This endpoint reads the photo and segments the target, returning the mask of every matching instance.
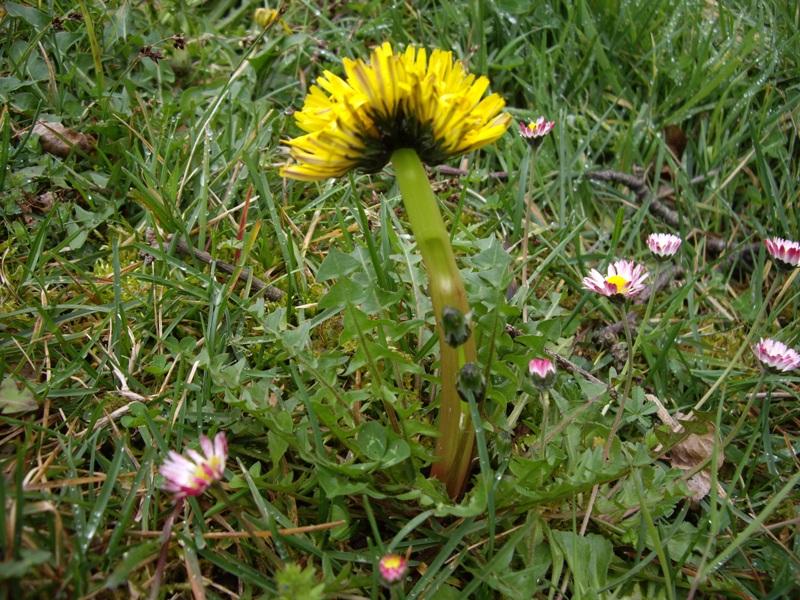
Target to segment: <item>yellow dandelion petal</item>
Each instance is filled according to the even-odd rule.
[[[386,42],[372,50],[368,61],[343,59],[344,77],[325,71],[311,87],[302,108],[295,116],[298,127],[306,133],[287,142],[293,163],[281,168],[282,176],[305,180],[317,180],[344,175],[354,167],[370,172],[381,169],[394,150],[411,147],[425,162],[436,163],[495,141],[506,131],[511,121],[510,116],[501,112],[506,104],[497,93],[483,97],[489,86],[489,79],[469,73],[461,62],[454,60],[452,52],[436,49],[429,53],[423,48],[409,47],[396,55],[390,43]]]
[[[264,28],[269,28],[280,16],[279,11],[275,9],[263,8],[257,8],[254,13],[254,21],[260,26]]]

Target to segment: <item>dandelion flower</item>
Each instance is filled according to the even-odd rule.
[[[490,83],[486,77],[469,74],[461,63],[455,60],[451,52],[437,49],[429,53],[423,48],[408,47],[403,53],[395,53],[390,43],[386,42],[373,50],[369,61],[344,59],[344,79],[326,70],[311,88],[300,111],[295,114],[297,124],[306,134],[287,141],[294,162],[281,168],[281,176],[303,180],[319,180],[341,176],[356,168],[369,172],[378,171],[387,163],[394,151],[403,148],[414,149],[424,163],[434,164],[481,147],[498,139],[506,130],[511,120],[510,114],[503,113],[504,101],[497,93],[483,97]]]
[[[268,28],[278,20],[280,16],[279,10],[262,7],[255,10],[253,18],[256,23],[263,28]]]
[[[174,493],[176,500],[188,496],[199,496],[213,483],[221,479],[223,475],[227,456],[227,441],[224,432],[219,432],[212,441],[203,434],[200,438],[201,454],[192,449],[186,450],[186,457],[174,451],[170,451],[167,459],[161,467],[160,472],[166,481],[163,487],[166,491]]]
[[[544,388],[549,388],[556,376],[556,368],[552,361],[546,358],[534,358],[529,363],[529,373],[534,383],[537,387]]]
[[[387,554],[382,557],[379,562],[379,569],[381,576],[386,583],[391,584],[401,580],[406,574],[408,567],[407,559],[397,554]]]
[[[777,237],[773,237],[765,240],[765,245],[767,250],[771,257],[788,265],[795,267],[800,266],[800,243],[793,241]]]
[[[662,257],[669,257],[674,255],[680,247],[682,242],[681,238],[672,234],[654,233],[649,235],[646,241],[649,248],[655,255]]]
[[[437,461],[432,465],[431,474],[444,482],[453,500],[462,494],[470,470],[475,435],[468,410],[458,396],[460,366],[477,361],[477,353],[472,335],[456,348],[449,345],[445,330],[445,308],[450,307],[468,316],[469,304],[447,230],[424,167],[479,148],[500,138],[512,121],[499,94],[485,94],[490,84],[486,77],[470,74],[451,52],[410,47],[397,54],[387,41],[373,50],[368,60],[343,59],[343,76],[326,71],[312,85],[301,110],[295,113],[296,124],[305,134],[285,141],[291,159],[280,171],[283,177],[311,181],[342,176],[354,169],[375,173],[391,160],[409,222],[426,269],[440,345],[439,435],[436,446]]]
[[[519,124],[519,133],[531,146],[538,146],[546,135],[547,135],[551,132],[555,125],[555,121],[547,121],[544,116],[540,116],[536,121],[533,121],[528,124],[521,122]]]
[[[648,273],[642,265],[626,260],[619,260],[609,265],[606,277],[595,269],[591,270],[588,276],[583,279],[583,288],[608,297],[620,297],[629,298],[638,295],[644,288],[644,281],[648,278]]]
[[[800,353],[781,342],[770,338],[762,338],[753,348],[756,357],[765,365],[781,372],[789,371],[800,367]]]

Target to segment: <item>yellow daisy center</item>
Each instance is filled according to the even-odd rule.
[[[606,281],[616,287],[617,293],[623,293],[630,282],[624,277],[618,274],[606,278]]]
[[[214,456],[206,462],[208,463],[199,464],[196,468],[194,474],[195,478],[208,482],[212,480],[213,475],[209,472],[209,468],[213,473],[218,467],[220,462],[218,456]]]
[[[401,557],[396,555],[388,556],[388,557],[384,558],[383,563],[384,567],[390,569],[395,569],[401,567]]]

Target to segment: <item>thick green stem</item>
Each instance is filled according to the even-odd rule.
[[[473,335],[457,350],[445,342],[442,324],[442,311],[446,306],[456,308],[466,315],[469,311],[466,293],[454,256],[447,231],[422,163],[413,149],[395,150],[391,157],[409,221],[428,274],[430,293],[436,320],[439,339],[441,388],[439,422],[439,435],[436,448],[437,461],[432,468],[431,474],[444,482],[452,499],[458,497],[463,491],[473,453],[474,433],[470,422],[469,407],[457,396],[456,383],[460,368],[467,362],[476,362],[476,354]]]

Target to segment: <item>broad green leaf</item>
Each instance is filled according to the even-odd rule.
[[[363,425],[359,432],[357,440],[358,444],[365,456],[373,460],[381,460],[387,452],[387,435],[385,427],[375,421],[370,421]]]
[[[572,574],[573,597],[577,600],[581,599],[598,598],[600,593],[607,581],[608,571],[613,554],[613,544],[603,536],[591,533],[583,536],[571,531],[551,531],[551,538],[559,546],[563,553]]]
[[[334,248],[329,251],[316,273],[316,277],[318,281],[322,281],[346,276],[350,273],[356,270],[359,266],[359,262],[353,257]]]
[[[5,377],[0,388],[0,413],[5,414],[16,414],[33,411],[37,409],[38,405],[31,391],[26,388],[19,389],[16,383],[9,377]]]

